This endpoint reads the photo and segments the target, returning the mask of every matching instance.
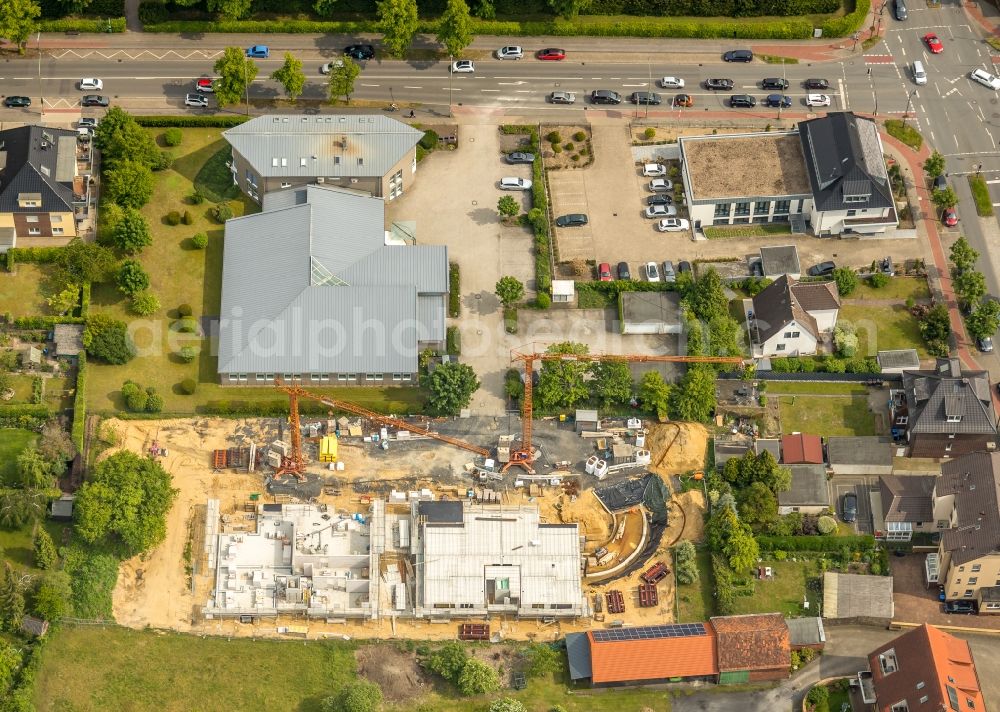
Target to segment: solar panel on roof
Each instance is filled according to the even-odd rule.
[[[592,631],[595,642],[618,642],[622,641],[688,637],[706,635],[706,630],[703,623],[678,624],[612,629],[605,629]]]

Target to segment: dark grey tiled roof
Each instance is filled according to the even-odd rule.
[[[791,471],[791,486],[789,490],[778,494],[778,501],[781,506],[829,506],[829,493],[826,477],[825,465],[806,464],[804,465],[791,465],[786,467]]]
[[[760,247],[760,253],[763,272],[765,277],[774,277],[787,274],[799,274],[801,270],[796,247],[792,245],[782,246]]]
[[[815,336],[819,336],[819,330],[815,320],[799,303],[792,290],[793,282],[786,274],[777,279],[753,298],[754,317],[758,328],[760,341],[764,342],[780,331],[794,319],[801,326]]]
[[[21,208],[18,204],[18,195],[24,193],[38,194],[43,212],[63,212],[72,210],[76,136],[73,131],[37,126],[23,126],[0,131],[0,213],[26,212],[39,213],[39,208]],[[59,153],[70,149],[74,152],[69,163],[65,156],[60,162]],[[72,138],[69,142],[59,139]]]
[[[840,309],[841,303],[835,283],[831,282],[813,283],[800,283],[792,284],[791,290],[794,297],[806,312]]]
[[[998,494],[997,473],[1000,468],[1000,454],[993,452],[977,452],[946,462],[942,466],[942,476],[937,480],[937,496],[954,495],[954,505],[957,516],[956,527],[942,532],[942,549],[951,552],[952,563],[960,565],[969,561],[1000,551],[1000,494]]]
[[[893,456],[892,445],[889,439],[875,436],[850,437],[827,437],[828,459],[831,466],[840,464],[847,465],[863,465],[884,466],[893,464]]]
[[[887,522],[930,522],[933,518],[933,503],[932,498],[937,477],[933,476],[908,476],[882,475],[879,482],[884,519]]]
[[[903,371],[903,386],[910,415],[908,426],[910,432],[919,433],[960,434],[996,434],[996,416],[990,395],[989,374],[984,371],[961,371],[956,359],[939,359],[936,369]]]

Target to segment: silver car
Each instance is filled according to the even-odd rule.
[[[549,96],[549,102],[555,104],[575,104],[575,93],[562,91],[553,91]]]
[[[519,46],[506,46],[496,50],[496,55],[497,59],[509,59],[518,60],[523,57],[523,49]]]
[[[186,93],[184,104],[189,107],[198,107],[203,108],[208,107],[208,98],[202,94],[194,93]]]

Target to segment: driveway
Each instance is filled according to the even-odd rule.
[[[926,622],[936,625],[986,629],[1000,631],[1000,616],[956,615],[945,614],[938,599],[938,589],[935,584],[928,588],[924,581],[924,568],[925,554],[910,553],[903,557],[891,557],[890,562],[892,571],[895,608],[895,621],[920,623]]]
[[[839,520],[843,522],[843,495],[853,491],[857,497],[857,516],[853,526],[858,534],[871,534],[873,522],[871,508],[870,492],[878,486],[878,478],[852,475],[840,475],[832,477],[829,481],[830,500]]]

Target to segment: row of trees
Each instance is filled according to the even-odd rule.
[[[980,254],[971,247],[963,235],[950,247],[950,259],[952,263],[952,282],[962,310],[966,315],[966,326],[970,335],[977,340],[994,335],[1000,326],[1000,303],[992,299],[983,300],[987,292],[985,277],[975,266]]]

